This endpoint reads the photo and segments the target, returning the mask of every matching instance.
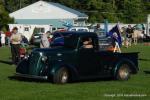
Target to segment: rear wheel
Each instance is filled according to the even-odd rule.
[[[125,64],[121,64],[117,72],[116,79],[119,80],[128,80],[130,77],[130,69],[129,65],[124,63]]]
[[[59,84],[64,84],[68,82],[69,78],[69,73],[67,68],[63,67],[59,69],[56,73],[53,78],[53,82]]]

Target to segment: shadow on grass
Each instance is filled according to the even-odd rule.
[[[150,74],[150,71],[144,71],[145,74]]]
[[[150,59],[146,59],[140,58],[137,60],[144,61],[150,61]]]
[[[93,82],[108,82],[106,81],[110,82],[108,81],[114,81],[114,79],[112,78],[97,78],[95,79],[88,79],[80,80],[72,82],[70,83],[76,83],[74,84],[78,83],[82,83]]]
[[[36,79],[26,78],[18,77],[14,75],[15,76],[8,76],[8,79],[13,80],[21,81],[26,82],[35,82],[35,83],[37,82],[40,83],[38,82],[43,83],[47,83],[51,81],[46,80]]]
[[[12,61],[10,61],[0,60],[0,63],[9,64],[7,65],[12,65],[13,64]]]
[[[53,79],[48,80],[34,79],[29,78],[25,78],[14,76],[9,76],[8,78],[11,80],[15,80],[24,82],[28,82],[41,83],[49,83],[54,84],[52,80]],[[86,79],[74,81],[69,82],[69,84],[76,84],[81,83],[92,82],[96,82],[109,81],[114,81],[114,79],[112,78],[97,78],[95,79]]]

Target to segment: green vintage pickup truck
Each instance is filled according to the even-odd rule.
[[[39,49],[34,49],[29,56],[29,57],[21,61],[18,65],[16,69],[16,73],[15,75],[19,77],[32,78],[40,79],[51,80],[55,83],[58,83],[63,84],[72,81],[87,79],[100,78],[113,78],[119,80],[127,80],[129,79],[131,74],[133,74],[137,73],[139,69],[138,66],[138,54],[137,52],[127,53],[115,53],[108,51],[101,51],[99,47],[99,41],[98,37],[96,33],[88,32],[65,32],[69,35],[64,36],[64,44],[59,46],[54,46],[51,48],[42,49],[38,48]]]

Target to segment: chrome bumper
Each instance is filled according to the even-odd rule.
[[[18,77],[28,78],[32,79],[36,79],[47,80],[48,78],[48,76],[38,76],[25,74],[17,73],[15,73],[15,76]]]

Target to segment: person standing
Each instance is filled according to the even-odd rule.
[[[127,39],[126,44],[127,49],[129,45],[130,46],[131,46],[132,40],[133,29],[130,24],[129,26],[128,24],[128,28],[126,30],[126,34],[127,32],[126,37]]]
[[[3,33],[1,33],[1,44],[3,48],[5,45],[5,34]]]
[[[48,31],[46,33],[42,35],[40,43],[40,48],[49,48],[50,46],[50,44],[49,39],[48,39],[51,33],[52,32]]]
[[[1,29],[0,31],[0,48],[2,45],[2,35],[4,37],[3,33],[4,33]],[[3,42],[5,42],[4,40]]]
[[[0,48],[1,46],[1,30],[0,32]]]
[[[10,47],[10,39],[11,33],[8,28],[6,34],[5,32],[6,36],[6,40],[9,47]]]
[[[101,27],[100,24],[97,24],[96,28],[95,26],[94,32],[98,35],[104,35],[104,31]]]
[[[14,27],[12,31],[11,38],[10,36],[11,46],[11,51],[13,64],[17,64],[19,62],[20,58],[19,49],[20,51],[20,46],[22,38],[21,39],[21,34],[18,33],[18,28],[16,27]]]

